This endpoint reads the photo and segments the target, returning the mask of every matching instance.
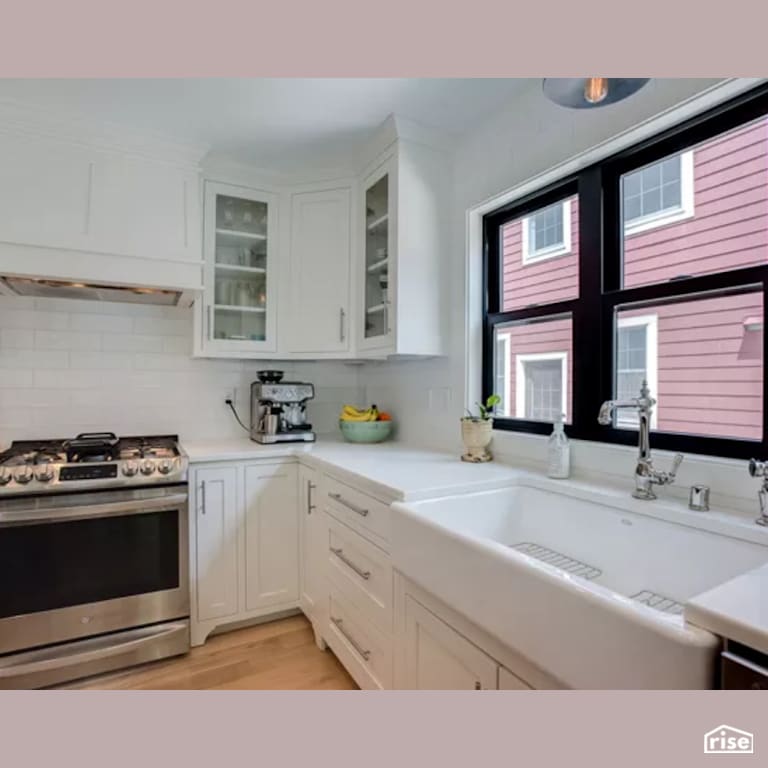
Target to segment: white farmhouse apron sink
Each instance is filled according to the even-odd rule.
[[[719,638],[684,621],[682,613],[686,600],[768,561],[768,534],[750,521],[724,515],[693,513],[678,504],[636,501],[623,494],[580,484],[561,484],[521,472],[516,484],[505,489],[392,506],[392,549],[394,565],[402,573],[567,686],[585,689],[691,689],[712,687]]]

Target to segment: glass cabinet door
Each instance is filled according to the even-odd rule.
[[[366,222],[365,229],[364,340],[387,336],[389,332],[390,294],[389,278],[390,273],[389,174],[385,174],[365,189]]]
[[[269,203],[223,185],[211,185],[205,200],[210,209],[206,211],[206,221],[210,231],[207,236],[207,333],[208,343],[227,342],[228,347],[246,347],[255,343],[262,347],[269,337],[271,311],[268,288],[270,264],[271,240],[276,234],[270,231],[271,220]]]

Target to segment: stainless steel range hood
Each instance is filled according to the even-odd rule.
[[[106,285],[58,280],[7,276],[0,278],[0,292],[28,297],[61,298],[129,303],[134,304],[151,304],[169,306],[176,306],[182,303],[183,292],[163,289],[146,287]]]

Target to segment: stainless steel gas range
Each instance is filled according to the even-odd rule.
[[[0,688],[28,688],[41,687],[186,652],[189,648],[189,625],[187,459],[175,436],[117,437],[111,433],[89,433],[70,440],[16,441],[0,455]]]

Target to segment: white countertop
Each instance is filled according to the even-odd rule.
[[[303,463],[318,467],[342,480],[346,479],[383,500],[416,500],[442,495],[497,488],[509,484],[515,476],[515,469],[497,463],[473,464],[462,462],[457,454],[421,449],[394,442],[367,445],[320,439],[312,444],[261,445],[244,438],[221,441],[184,441],[182,445],[192,464],[219,461],[263,460],[296,456]]]
[[[768,653],[768,565],[748,572],[691,599],[687,604],[685,610],[685,617],[687,621],[721,636],[743,644],[764,653]]]

